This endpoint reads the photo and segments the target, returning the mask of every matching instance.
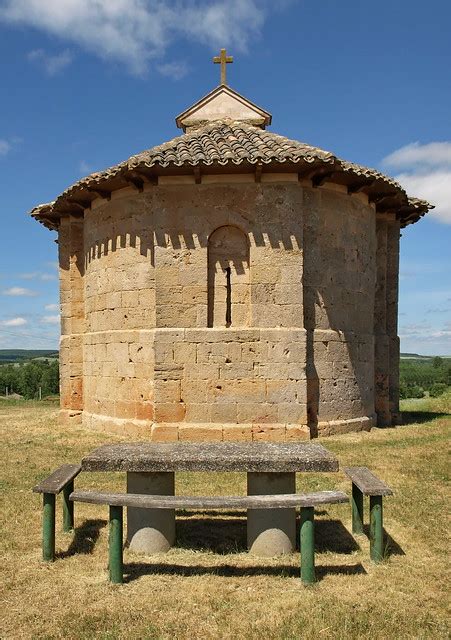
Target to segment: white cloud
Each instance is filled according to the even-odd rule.
[[[12,137],[8,139],[0,139],[0,156],[5,156],[11,152],[15,148],[23,142],[22,138],[18,137]]]
[[[58,324],[60,321],[60,316],[58,315],[49,315],[41,318],[41,323],[46,324]]]
[[[10,151],[12,147],[11,143],[4,139],[0,139],[0,156],[6,156]]]
[[[419,168],[430,167],[436,168],[446,166],[451,167],[451,142],[434,142],[422,145],[418,141],[407,145],[393,152],[384,158],[384,163],[388,166],[402,168],[418,166]]]
[[[103,59],[123,62],[135,73],[141,73],[146,70],[150,61],[161,61],[168,46],[175,40],[180,38],[202,43],[215,48],[219,46],[232,47],[237,51],[245,51],[251,38],[258,36],[265,20],[267,10],[273,10],[272,3],[267,0],[180,0],[171,3],[158,0],[48,0],[0,0],[0,20],[11,24],[28,25],[75,44]]]
[[[426,199],[437,207],[429,215],[431,219],[447,224],[451,224],[451,142],[434,142],[423,145],[416,142],[400,148],[384,158],[383,164],[402,170],[395,178],[405,189],[409,195]]]
[[[54,304],[48,304],[44,306],[45,310],[50,311],[59,311],[60,309],[60,305],[56,303]]]
[[[41,272],[30,272],[28,273],[19,274],[21,275],[19,277],[23,279],[28,280],[38,279],[42,281],[54,281],[58,279],[56,275],[51,273]]]
[[[183,62],[171,62],[157,65],[157,69],[160,74],[173,79],[178,80],[186,76],[188,72],[188,66]]]
[[[439,170],[423,173],[401,173],[394,178],[401,183],[409,195],[422,198],[427,200],[437,207],[427,215],[436,221],[451,225],[451,171]]]
[[[21,287],[11,287],[1,291],[2,295],[9,296],[27,296],[29,297],[39,295],[34,291],[30,289]]]
[[[414,324],[408,324],[400,328],[399,335],[401,342],[401,351],[419,353],[433,355],[451,355],[451,324],[449,320],[441,327],[433,327],[429,324],[425,322]]]
[[[66,49],[58,54],[53,55],[41,49],[37,49],[29,52],[27,56],[28,60],[36,63],[44,69],[49,76],[53,76],[56,75],[71,63],[73,59],[73,56],[70,51]]]
[[[88,174],[92,173],[92,169],[90,165],[83,160],[79,162],[79,170],[80,174],[84,176],[87,174]]]
[[[27,324],[27,320],[22,317],[18,317],[7,320],[0,322],[1,327],[2,326],[9,327],[16,327],[23,326]]]

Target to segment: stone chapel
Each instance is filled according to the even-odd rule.
[[[269,132],[272,115],[226,85],[224,49],[221,55],[221,84],[176,118],[180,136],[76,182],[52,202],[32,209],[31,216],[58,234],[61,304],[61,417],[93,428],[130,433],[142,432],[154,441],[293,441],[399,422],[397,309],[400,229],[419,220],[432,207],[427,202],[409,197],[398,183],[374,170],[337,158],[333,153]]]

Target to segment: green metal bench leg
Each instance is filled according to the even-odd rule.
[[[54,561],[55,551],[55,494],[43,493],[43,510],[42,533],[42,547],[43,561],[50,562]]]
[[[377,563],[382,561],[383,557],[383,519],[382,496],[370,496],[370,559]]]
[[[300,542],[301,564],[301,579],[304,585],[314,584],[315,580],[314,549],[314,507],[302,507],[300,511]]]
[[[119,584],[123,582],[123,508],[120,506],[109,506],[109,513],[109,578],[112,583]]]
[[[364,497],[362,491],[352,482],[352,529],[353,533],[358,534],[363,534],[363,517]]]
[[[74,527],[74,503],[69,500],[69,495],[73,492],[74,488],[74,482],[70,481],[63,489],[62,495],[63,501],[63,531],[68,532],[72,531]]]

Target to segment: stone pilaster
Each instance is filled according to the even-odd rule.
[[[391,418],[389,402],[390,352],[389,339],[387,332],[387,274],[388,252],[387,240],[388,218],[385,214],[377,214],[376,219],[376,234],[377,238],[376,261],[376,280],[374,313],[375,377],[374,381],[375,395],[375,409],[377,416],[377,422],[379,426],[386,426],[391,424]]]
[[[59,260],[60,282],[61,318],[60,363],[61,420],[71,419],[80,420],[83,407],[83,335],[85,327],[84,298],[84,285],[83,281],[84,265],[83,219],[71,216],[64,216],[61,220],[59,231]]]
[[[387,231],[387,309],[386,313],[387,321],[387,332],[389,340],[389,402],[392,424],[398,424],[401,420],[401,415],[399,411],[399,369],[400,347],[398,333],[398,308],[399,286],[399,256],[400,234],[400,223],[393,214],[388,222]]]
[[[395,214],[376,214],[377,249],[376,259],[377,265],[377,277],[375,295],[374,331],[375,339],[375,406],[379,426],[385,426],[398,423],[400,419],[399,410],[399,339],[397,334],[398,314],[399,260],[399,249],[400,227]]]

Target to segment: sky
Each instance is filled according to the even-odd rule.
[[[211,60],[225,46],[235,62],[227,67],[229,85],[274,115],[271,131],[333,151],[339,157],[378,169],[397,178],[411,195],[428,199],[437,208],[419,222],[403,230],[401,241],[399,327],[402,352],[451,355],[451,44],[451,4],[446,0],[381,0],[377,3],[357,0],[0,0],[0,212],[1,220],[0,271],[0,348],[57,348],[59,335],[59,319],[56,236],[26,215],[33,206],[55,199],[65,188],[87,174],[115,164],[140,151],[179,135],[173,118],[219,84],[219,68]]]

